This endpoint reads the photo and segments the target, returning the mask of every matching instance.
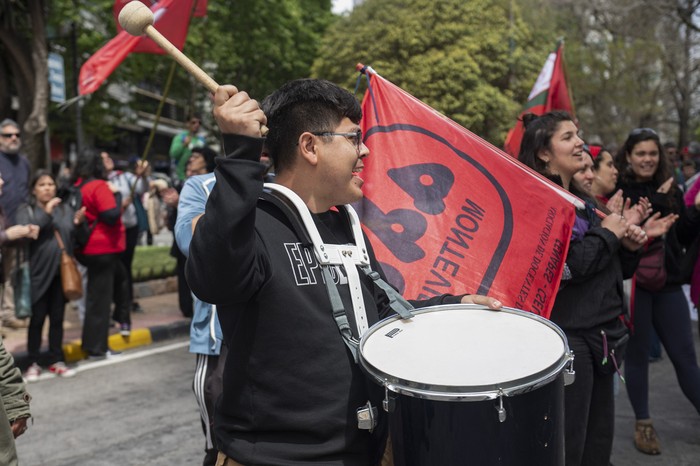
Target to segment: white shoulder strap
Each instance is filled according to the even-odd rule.
[[[369,267],[369,259],[358,216],[350,206],[342,206],[348,214],[355,244],[340,245],[336,244],[326,244],[322,240],[307,206],[299,196],[288,188],[276,183],[265,183],[263,187],[281,195],[290,201],[299,215],[309,236],[312,240],[315,256],[322,267],[328,267],[332,265],[343,265],[348,278],[348,282],[358,334],[360,338],[369,328],[358,270],[356,266]],[[330,279],[330,275],[324,268],[324,275],[327,287],[336,287]],[[335,308],[343,303],[333,303]],[[334,295],[329,291],[332,301]]]

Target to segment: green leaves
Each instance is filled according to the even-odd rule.
[[[326,78],[352,89],[356,78],[355,65],[358,61],[370,65],[380,74],[485,139],[500,146],[526,100],[529,91],[554,41],[544,46],[544,40],[537,40],[519,18],[517,10],[511,10],[510,2],[491,0],[444,0],[437,2],[426,0],[367,0],[348,16],[340,19],[329,28],[312,69],[314,76]]]

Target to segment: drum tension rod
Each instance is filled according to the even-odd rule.
[[[382,403],[383,408],[385,412],[390,413],[394,412],[395,406],[395,400],[392,396],[391,398],[390,395],[387,383],[384,384],[385,392],[385,397]]]
[[[499,422],[501,423],[505,422],[507,415],[506,411],[503,405],[503,394],[502,390],[499,390],[498,395],[499,403],[497,407],[496,405],[496,409],[498,413]]]

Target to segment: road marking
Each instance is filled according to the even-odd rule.
[[[107,366],[114,364],[133,360],[178,349],[189,346],[189,338],[188,340],[170,344],[154,348],[150,348],[145,350],[127,354],[122,353],[118,355],[109,357],[108,359],[93,361],[85,360],[78,364],[75,368],[77,372]]]
[[[189,339],[184,341],[142,350],[127,354],[122,353],[118,355],[102,360],[93,361],[85,360],[80,361],[77,365],[71,367],[77,373],[93,369],[142,358],[149,356],[179,349],[189,346]],[[38,381],[57,378],[58,376],[45,370],[39,377]]]

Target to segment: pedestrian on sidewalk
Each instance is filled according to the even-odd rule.
[[[207,144],[204,136],[200,134],[201,124],[201,118],[197,115],[193,114],[187,121],[185,130],[181,131],[173,137],[169,152],[172,166],[171,175],[174,184],[179,190],[186,178],[186,168],[194,149],[203,147]]]
[[[149,188],[150,167],[148,161],[138,160],[134,168],[134,173],[116,170],[114,162],[108,152],[102,151],[101,156],[106,170],[109,183],[118,189],[122,197],[121,207],[122,211],[121,221],[125,229],[125,250],[119,256],[126,272],[128,294],[126,298],[129,315],[121,317],[123,321],[119,321],[121,336],[129,336],[131,329],[130,312],[135,311],[142,311],[133,297],[133,279],[131,271],[136,246],[140,229],[136,208],[136,203],[141,204],[141,197]],[[119,298],[114,302],[120,302]]]
[[[100,154],[92,149],[87,149],[81,155],[76,165],[74,185],[80,188],[87,223],[91,232],[86,244],[76,251],[76,259],[87,267],[88,283],[86,297],[86,308],[82,336],[82,347],[89,357],[104,357],[109,355],[108,340],[109,335],[111,306],[113,299],[118,300],[115,304],[115,316],[128,316],[127,287],[126,271],[118,255],[125,250],[125,233],[121,218],[121,192],[106,181],[106,171]]]
[[[60,235],[62,242],[67,253],[72,256],[77,228],[85,228],[85,208],[74,209],[69,203],[62,203],[57,194],[55,178],[49,170],[37,170],[30,183],[31,193],[30,202],[21,206],[17,212],[17,220],[21,223],[36,223],[39,228],[37,240],[32,242],[29,249],[31,280],[32,314],[27,335],[27,345],[29,366],[25,373],[25,379],[29,382],[37,381],[42,371],[39,361],[43,327],[47,316],[49,320],[48,345],[48,371],[62,377],[69,377],[75,374],[74,370],[65,365],[62,346],[63,340],[64,310],[66,302],[61,281],[61,250],[56,235]]]
[[[39,227],[33,223],[14,225],[6,227],[7,220],[0,204],[0,248],[7,246],[12,246],[17,245],[20,241],[33,240],[37,238],[39,231]],[[4,179],[0,173],[0,200],[3,196]],[[0,253],[0,265],[5,269],[5,261],[11,260]],[[2,291],[3,295],[9,291],[6,286]],[[3,299],[0,296],[0,301]]]
[[[10,226],[16,225],[15,214],[19,205],[26,202],[28,198],[28,186],[31,170],[28,159],[20,152],[22,147],[21,132],[18,123],[10,119],[5,119],[0,122],[0,174],[5,177],[6,186],[4,195],[0,196],[0,206],[3,210],[5,217],[5,225]],[[15,314],[13,286],[11,280],[12,272],[16,266],[16,259],[17,253],[15,244],[6,244],[1,248],[4,281],[3,286],[3,292],[0,298],[0,327],[4,325],[10,328],[25,328],[29,322],[15,318]]]

